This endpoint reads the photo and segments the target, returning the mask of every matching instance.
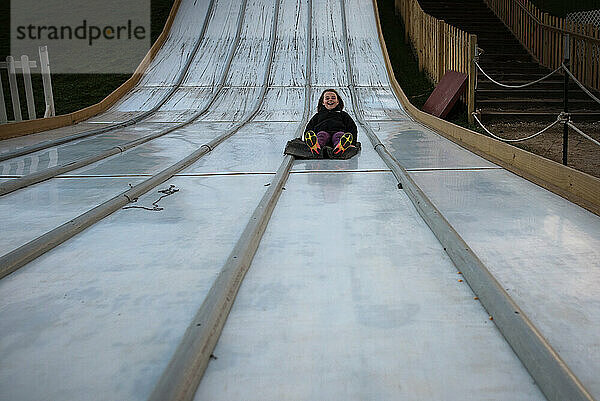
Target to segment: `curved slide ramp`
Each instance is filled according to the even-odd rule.
[[[14,400],[319,400],[544,400],[600,398],[600,297],[600,218],[453,144],[415,121],[404,111],[389,83],[371,0],[183,0],[166,42],[137,86],[107,112],[75,126],[0,142],[0,154],[151,113],[135,124],[68,141],[0,161],[0,210],[3,222],[0,256],[0,398]],[[298,135],[315,109],[321,91],[336,87],[358,126],[362,152],[351,160],[296,160],[282,153],[287,141]],[[471,268],[478,263],[491,275],[486,279]],[[463,243],[449,238],[445,223]]]

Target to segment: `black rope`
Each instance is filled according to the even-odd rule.
[[[147,210],[152,211],[161,211],[165,209],[157,205],[162,199],[175,193],[180,190],[174,185],[170,185],[169,188],[158,190],[158,192],[163,194],[157,200],[152,203],[152,208],[144,206],[126,206],[121,209],[130,209],[135,208]],[[133,203],[137,202],[137,198],[129,201]]]

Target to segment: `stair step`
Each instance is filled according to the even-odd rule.
[[[521,89],[507,88],[503,88],[488,80],[482,80],[478,79],[477,86],[477,91],[514,91],[537,90],[550,93],[557,92],[563,93],[564,84],[562,80],[558,81],[551,81],[545,80]],[[569,96],[579,94],[585,94],[574,82],[570,82],[568,88],[569,92]],[[524,81],[522,80],[518,81],[500,80],[499,82],[506,85],[516,86],[531,82],[535,80],[533,76],[530,81]]]
[[[471,21],[474,24],[483,24],[487,23],[498,24],[504,26],[504,24],[500,21],[499,21],[497,17],[492,15],[488,16],[478,16],[476,20],[468,19],[464,18],[462,14],[458,14],[451,15],[453,14],[444,13],[443,17],[444,21],[448,22],[451,20],[463,22],[467,22]]]
[[[488,10],[487,11],[481,10],[466,10],[454,8],[424,7],[426,8],[422,8],[424,12],[437,18],[442,19],[444,18],[461,17],[461,18],[473,20],[480,17],[488,18],[495,17],[492,11]]]
[[[509,62],[497,61],[492,64],[484,63],[481,62],[479,63],[484,71],[489,75],[493,77],[502,73],[523,74],[521,75],[539,74],[543,76],[550,73],[552,71],[548,71],[544,68],[534,63],[527,63]]]
[[[518,40],[513,37],[507,38],[506,39],[490,37],[491,38],[479,38],[478,36],[478,43],[480,44],[484,44],[489,46],[493,46],[496,45],[499,47],[507,45],[511,46],[512,45],[517,45],[522,48],[521,44]]]
[[[550,71],[529,72],[525,73],[506,70],[499,70],[491,74],[489,69],[483,66],[485,72],[493,78],[501,78],[515,84],[521,84],[534,81],[548,75]],[[557,72],[540,82],[549,83],[554,83],[558,82],[562,83],[565,78]],[[479,78],[484,82],[488,80],[483,76],[479,70]]]
[[[529,98],[516,98],[494,99],[485,99],[477,100],[477,103],[481,105],[497,105],[512,104],[521,104],[526,108],[553,107],[562,107],[563,103],[563,99],[549,98],[548,97],[542,98],[531,97]],[[588,110],[592,110],[596,109],[595,105],[599,105],[598,109],[600,110],[600,105],[591,99],[578,99],[569,98],[569,109],[572,106],[575,111],[579,107]]]
[[[531,63],[532,65],[539,66],[539,64],[535,62],[529,54],[525,52],[520,54],[508,53],[491,53],[487,52],[489,53],[485,53],[486,61],[491,62],[499,61],[504,62],[517,62],[521,64],[526,63]],[[484,65],[481,63],[480,61],[480,65]]]
[[[477,47],[483,50],[484,54],[480,57],[484,57],[490,54],[498,54],[502,53],[513,54],[525,54],[530,55],[520,44],[496,44],[482,43],[477,36]]]
[[[537,98],[539,96],[545,96],[548,98],[562,100],[565,92],[561,89],[532,89],[528,88],[520,89],[484,89],[478,88],[476,91],[477,100],[501,100],[513,98],[518,98],[524,101]],[[569,91],[569,102],[575,99],[593,101],[589,96],[582,91],[572,92],[574,91]]]
[[[521,89],[538,89],[546,91],[551,90],[560,90],[562,93],[563,87],[563,81],[551,81],[545,80]],[[502,90],[503,88],[488,80],[484,80],[478,79],[477,85],[479,89],[486,90]],[[535,77],[531,77],[531,81],[517,80],[501,80],[500,83],[507,85],[516,86],[525,84],[531,82],[533,82]],[[579,87],[575,83],[571,82],[569,84],[569,91],[580,91]],[[504,88],[508,89],[515,90],[510,88]]]
[[[557,119],[558,111],[533,111],[511,110],[495,111],[485,110],[481,110],[481,119],[484,124],[489,122],[502,121],[546,121],[549,123]],[[584,121],[600,121],[600,112],[572,112],[571,117],[573,122]]]

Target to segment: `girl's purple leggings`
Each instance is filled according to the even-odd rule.
[[[318,142],[321,148],[322,148],[327,145],[331,145],[333,147],[337,146],[339,142],[341,137],[343,136],[344,132],[337,132],[333,134],[331,134],[325,131],[320,131],[316,134]]]

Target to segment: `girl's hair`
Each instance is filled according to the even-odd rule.
[[[317,111],[319,112],[326,109],[326,108],[323,103],[325,93],[327,92],[331,92],[335,93],[338,99],[339,103],[333,110],[343,110],[344,106],[344,103],[337,91],[334,89],[325,89],[322,93],[319,99],[317,107]]]

